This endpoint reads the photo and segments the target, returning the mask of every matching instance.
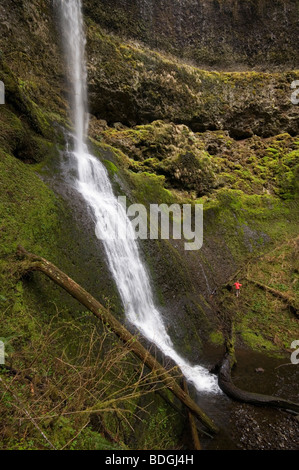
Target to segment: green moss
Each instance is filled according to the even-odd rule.
[[[245,344],[255,350],[261,351],[266,350],[270,352],[281,353],[289,349],[296,331],[296,325],[294,319],[285,307],[281,304],[279,312],[274,300],[267,298],[256,291],[250,299],[251,308],[239,314],[236,322],[236,326]],[[250,289],[246,288],[243,294],[247,296]]]
[[[112,162],[108,160],[104,160],[104,163],[109,173],[109,175],[113,177],[114,175],[118,173],[119,170],[118,169],[113,162]]]
[[[30,250],[43,255],[54,261],[59,258],[60,267],[63,263],[60,248],[56,247],[57,237],[66,235],[60,233],[61,215],[60,202],[35,173],[36,166],[29,166],[6,153],[0,152],[0,159],[0,214],[1,218],[0,275],[1,286],[0,293],[0,313],[1,333],[11,344],[11,349],[7,347],[8,359],[14,361],[14,366],[21,369],[34,360],[36,374],[41,377],[46,376],[47,382],[52,384],[49,390],[52,402],[43,404],[48,408],[50,416],[52,407],[59,404],[63,398],[62,380],[67,379],[69,370],[62,373],[57,365],[57,356],[76,367],[81,367],[77,352],[87,347],[90,355],[88,342],[95,333],[93,321],[90,315],[67,308],[55,288],[38,275],[34,276],[34,281],[19,280],[19,265],[14,256],[16,246],[20,243]],[[42,420],[41,427],[57,448],[96,450],[123,448],[122,445],[111,445],[96,431],[89,426],[85,428],[72,440],[85,423],[85,414],[82,414],[83,422],[78,419],[75,412],[74,417]],[[124,385],[139,377],[139,372],[134,370],[135,360],[126,361],[121,347],[122,360],[118,359],[117,364],[121,366],[124,376],[120,381],[119,372],[114,371],[110,379],[106,373],[102,387],[106,379],[109,384],[110,395],[120,393]],[[138,398],[124,402],[129,420],[124,422],[120,432],[117,414],[113,417],[106,413],[103,418],[105,423],[112,432],[116,428],[120,438],[129,441],[132,433],[130,422],[133,416],[137,412]],[[40,435],[33,430],[28,430],[30,437],[25,440],[20,436],[11,437],[6,433],[0,448],[25,449],[47,448]],[[159,412],[153,411],[153,421],[155,418],[158,432],[164,436],[165,446],[172,445],[175,433],[171,431],[173,423],[178,423],[177,416],[172,416],[169,409],[163,409],[163,420]],[[9,415],[9,402],[1,404],[1,413],[8,429],[14,429]],[[110,349],[120,348],[119,343],[114,339],[107,347],[105,357],[109,354]],[[27,403],[28,398],[23,386],[18,384],[20,397]],[[144,435],[139,444],[144,448],[152,438]],[[168,434],[166,434],[164,422],[168,423]],[[51,339],[47,348],[46,334]],[[70,384],[73,380],[70,375],[66,384]],[[72,411],[72,401],[68,400],[68,405]],[[95,344],[99,345],[100,337]],[[116,372],[118,380],[114,380]],[[50,306],[49,297],[53,303]],[[149,397],[150,404],[153,398]]]
[[[0,133],[0,145],[5,151],[13,153],[19,147],[21,147],[24,142],[25,138],[25,130],[23,125],[20,119],[12,112],[6,107],[2,106],[0,117],[1,128]]]
[[[219,331],[214,331],[211,333],[209,338],[211,343],[215,345],[223,345],[224,343],[224,336],[222,332],[218,330]]]
[[[261,195],[266,194],[276,195],[285,200],[295,199],[298,193],[297,172],[298,151],[294,149],[296,139],[287,134],[283,134],[267,139],[256,137],[247,140],[246,144],[231,140],[228,135],[220,132],[193,133],[188,127],[158,121],[151,124],[123,130],[109,129],[103,133],[103,139],[114,147],[121,150],[123,159],[131,170],[137,173],[146,172],[165,176],[165,188],[184,192],[184,198],[207,195],[211,196],[220,188],[224,187],[241,191],[246,194],[251,195],[257,194]]]
[[[152,404],[148,410],[148,414],[144,419],[143,423],[146,428],[145,434],[138,437],[136,435],[137,441],[137,449],[138,447],[138,441],[144,440],[144,449],[146,450],[177,449],[183,430],[182,425],[177,420],[177,413],[169,410],[170,409],[161,398],[156,398],[155,409]],[[170,401],[172,401],[173,397],[165,391]]]
[[[257,330],[256,332],[252,330],[252,326],[248,328],[247,322],[244,321],[243,323],[237,325],[237,329],[241,328],[241,335],[243,340],[245,344],[254,350],[260,351],[265,350],[272,352],[276,350],[275,345],[270,341],[264,338],[263,334]]]
[[[171,204],[175,202],[175,198],[170,191],[164,188],[164,184],[165,178],[162,176],[158,176],[154,174],[147,173],[143,173],[137,174],[132,172],[128,172],[129,177],[133,188],[133,192],[134,198],[139,203],[143,204],[147,206],[150,204]]]
[[[1,178],[0,182],[1,192],[0,210],[1,218],[2,235],[1,239],[0,252],[1,256],[14,253],[17,244],[23,244],[32,248],[39,252],[42,244],[47,244],[53,235],[53,227],[57,223],[56,206],[55,198],[49,190],[40,179],[28,166],[6,153],[0,152],[0,170]]]
[[[298,267],[298,259],[296,254],[298,250],[298,238],[292,227],[286,227],[281,238],[276,235],[276,239],[272,243],[272,247],[262,256],[247,263],[245,272],[238,275],[243,285],[240,297],[236,299],[232,294],[224,294],[222,300],[225,307],[230,312],[235,325],[238,336],[244,344],[256,350],[274,352],[280,354],[287,352],[293,340],[299,333],[296,317],[284,301],[260,289],[254,284],[246,280],[246,276],[287,294],[289,298],[293,299],[293,305],[298,301],[299,286]],[[272,226],[276,223],[273,219]]]
[[[42,110],[28,95],[23,85],[23,82],[17,79],[12,71],[4,60],[2,56],[0,56],[0,69],[2,72],[2,79],[5,84],[6,99],[10,106],[11,106],[15,109],[17,113],[23,115],[28,125],[36,132],[44,136],[52,136],[53,134],[50,123],[47,117],[47,112]]]
[[[51,254],[51,247],[55,246],[55,240],[59,223],[58,221],[57,200],[53,194],[33,171],[32,168],[8,154],[0,151],[0,230],[1,234],[0,249],[0,268],[1,290],[6,299],[1,315],[1,328],[4,336],[9,336],[12,332],[23,337],[22,341],[40,336],[40,332],[37,319],[32,319],[24,295],[22,283],[18,282],[18,264],[14,257],[17,246],[21,244],[28,249],[44,255]],[[5,315],[8,308],[11,312],[9,322]]]
[[[74,440],[74,436],[79,432],[73,425],[71,420],[65,418],[61,418],[56,421],[51,432],[51,441],[57,449],[63,448],[65,445],[67,450],[76,450],[78,449],[87,451],[88,450],[102,450],[109,451],[124,450],[124,448],[116,444],[112,444],[103,437],[100,433],[92,431],[90,428],[85,428]],[[40,445],[37,436],[29,438],[15,438],[10,441],[10,450],[34,450],[38,449]],[[51,450],[51,446],[46,446],[46,450]]]

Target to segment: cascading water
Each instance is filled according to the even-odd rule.
[[[76,188],[83,197],[93,214],[96,224],[96,235],[103,243],[111,270],[122,300],[127,318],[147,339],[156,344],[165,355],[171,358],[178,364],[186,378],[193,383],[199,391],[219,392],[215,378],[203,366],[191,366],[183,359],[175,351],[160,314],[154,304],[153,295],[148,275],[140,256],[138,245],[134,238],[133,228],[126,214],[125,210],[113,193],[106,169],[98,159],[89,153],[86,141],[88,129],[87,98],[87,72],[85,62],[85,40],[81,0],[55,0],[59,4],[62,21],[62,30],[71,90],[70,104],[75,132],[73,136],[73,148],[69,155],[73,164],[72,170],[76,171]],[[119,238],[114,236],[115,223],[117,219]]]

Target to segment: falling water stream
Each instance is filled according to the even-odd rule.
[[[199,365],[192,366],[177,353],[167,332],[160,313],[154,303],[153,294],[147,272],[140,255],[138,244],[134,238],[134,232],[125,210],[113,193],[112,187],[106,169],[99,159],[89,153],[87,142],[88,127],[87,96],[87,70],[85,60],[85,36],[81,0],[57,0],[60,10],[61,24],[66,61],[71,89],[70,98],[70,105],[74,130],[72,138],[72,150],[68,152],[72,168],[76,173],[75,185],[78,192],[83,196],[88,208],[92,211],[96,225],[95,230],[97,238],[102,240],[107,255],[109,266],[118,289],[124,308],[127,319],[150,341],[154,343],[164,354],[172,359],[181,369],[188,381],[192,382],[198,391],[219,393],[219,389],[215,377],[209,373],[207,369]],[[115,237],[115,223],[116,219],[120,236]]]

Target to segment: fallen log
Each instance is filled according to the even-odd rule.
[[[35,255],[26,251],[23,247],[19,246],[17,250],[18,257],[24,260],[22,267],[24,273],[34,271],[40,271],[58,285],[68,292],[71,296],[77,300],[90,311],[113,331],[125,345],[127,345],[134,354],[138,358],[153,371],[157,374],[159,378],[166,386],[190,411],[195,416],[204,424],[211,433],[218,433],[218,428],[215,424],[188,395],[182,389],[171,375],[166,370],[142,345],[135,336],[134,336],[113,316],[111,312],[102,305],[78,284],[53,264],[41,257]]]
[[[194,449],[195,450],[201,450],[201,446],[199,438],[195,421],[193,414],[189,411],[188,412],[188,416],[190,429],[193,443]],[[185,393],[189,395],[188,385],[185,379],[183,379],[183,388],[185,392]]]
[[[247,280],[261,289],[272,294],[273,295],[283,300],[291,309],[293,313],[297,316],[299,316],[298,311],[298,307],[295,303],[295,299],[291,298],[286,294],[257,281],[251,278],[247,277],[246,278]]]
[[[240,389],[233,384],[231,373],[232,369],[236,363],[234,346],[232,341],[227,341],[226,350],[218,375],[218,384],[222,391],[228,396],[234,400],[244,403],[246,403],[258,406],[264,406],[287,410],[299,413],[299,404],[278,397],[249,392]]]

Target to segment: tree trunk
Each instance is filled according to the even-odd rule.
[[[277,397],[244,391],[236,387],[233,383],[231,375],[231,371],[236,362],[234,352],[234,347],[232,343],[228,341],[227,348],[218,376],[218,380],[219,386],[226,395],[235,400],[241,402],[261,406],[265,406],[294,411],[299,414],[299,404]]]
[[[19,246],[17,252],[18,256],[23,258],[26,262],[24,264],[24,271],[40,271],[65,290],[89,310],[105,324],[120,338],[122,342],[128,346],[137,357],[153,371],[158,375],[158,377],[175,396],[213,433],[219,432],[217,426],[182,389],[171,375],[160,364],[124,326],[112,315],[110,311],[103,306],[78,284],[55,266],[45,259],[28,252],[24,248]]]
[[[194,450],[201,450],[201,446],[199,438],[195,421],[193,414],[189,411],[188,412],[188,416],[191,434],[194,448]],[[187,383],[185,379],[183,379],[183,388],[185,392],[185,393],[189,395],[189,392]]]

